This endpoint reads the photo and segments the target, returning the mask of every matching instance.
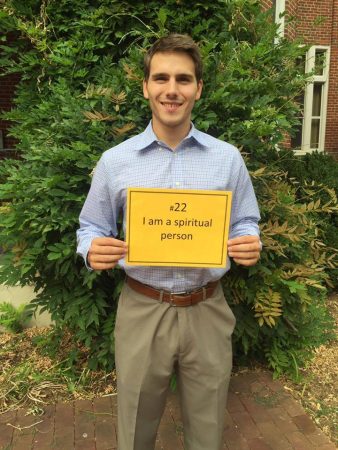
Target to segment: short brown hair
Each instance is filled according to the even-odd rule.
[[[198,82],[202,79],[203,65],[201,57],[200,51],[197,45],[190,36],[173,33],[161,38],[156,41],[150,48],[147,52],[144,58],[144,76],[145,80],[148,80],[150,72],[150,68],[151,60],[155,53],[160,52],[182,52],[188,54],[192,59],[194,63],[195,69],[195,75]]]

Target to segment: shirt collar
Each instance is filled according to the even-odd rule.
[[[148,125],[144,131],[137,136],[137,141],[136,143],[139,150],[142,150],[148,148],[153,144],[157,144],[160,142],[154,132],[152,126],[151,120]],[[192,139],[199,145],[202,147],[208,147],[207,140],[206,141],[204,134],[197,130],[193,123],[191,121],[191,128],[188,134],[182,142]]]

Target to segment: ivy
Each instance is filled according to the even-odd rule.
[[[87,271],[81,259],[76,257],[75,231],[78,226],[78,216],[91,182],[91,173],[103,151],[143,130],[150,118],[149,108],[142,95],[142,60],[145,49],[158,37],[173,31],[191,34],[199,44],[205,65],[203,96],[193,111],[193,119],[197,127],[240,148],[250,170],[261,209],[263,251],[260,263],[249,269],[234,266],[223,280],[227,298],[237,317],[234,339],[236,361],[245,355],[265,360],[278,374],[285,370],[296,372],[312,348],[327,338],[325,331],[331,327],[324,305],[327,288],[332,284],[336,255],[332,228],[337,210],[335,192],[332,182],[311,184],[308,179],[292,175],[300,161],[290,152],[275,152],[298,123],[299,107],[296,100],[310,78],[299,71],[297,59],[306,53],[306,47],[283,39],[274,45],[277,29],[269,12],[263,12],[257,0],[220,0],[196,2],[193,9],[187,0],[148,1],[102,0],[62,0],[55,2],[40,0],[5,0],[0,13],[0,28],[5,38],[1,40],[0,65],[4,73],[19,73],[21,78],[16,92],[15,106],[5,117],[12,122],[11,134],[18,140],[21,161],[5,160],[0,167],[0,246],[5,250],[0,282],[8,284],[35,285],[37,295],[31,306],[48,310],[60,329],[70,328],[75,339],[90,349],[89,368],[101,366],[112,369],[114,347],[113,332],[117,300],[124,277],[120,270],[95,273]]]

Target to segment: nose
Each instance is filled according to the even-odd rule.
[[[167,96],[173,97],[171,96],[176,96],[178,92],[177,87],[177,83],[175,78],[170,78],[167,85],[167,93],[166,91]]]

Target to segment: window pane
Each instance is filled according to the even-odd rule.
[[[322,92],[322,88],[323,84],[321,83],[314,83],[313,88],[313,99],[312,116],[320,116],[321,114],[321,110]]]
[[[304,107],[304,93],[296,97],[295,101],[300,107],[299,113],[298,118],[299,116],[299,123],[295,128],[295,134],[291,139],[291,148],[300,148],[302,144],[303,121]]]
[[[326,49],[316,49],[315,52],[315,75],[323,75],[326,61]]]
[[[318,148],[319,146],[319,139],[320,123],[320,119],[312,119],[311,124],[311,133],[310,148]]]
[[[293,137],[291,137],[291,148],[301,148],[302,142],[302,124],[300,124],[297,128]]]

